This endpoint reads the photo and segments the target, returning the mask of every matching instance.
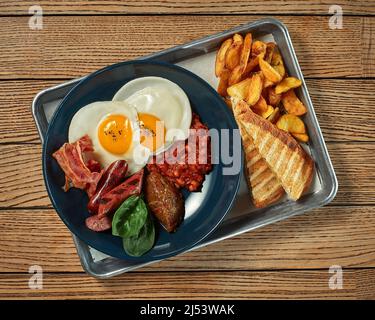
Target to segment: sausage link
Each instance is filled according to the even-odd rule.
[[[112,163],[105,171],[100,180],[97,188],[95,194],[91,198],[88,204],[88,208],[89,212],[93,214],[97,213],[99,206],[100,201],[103,196],[111,190],[118,186],[125,178],[127,172],[128,166],[127,162],[124,160],[119,160]]]

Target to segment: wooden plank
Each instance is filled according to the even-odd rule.
[[[225,1],[215,1],[195,0],[191,1],[171,0],[144,0],[140,1],[134,0],[127,1],[115,0],[83,0],[79,1],[65,0],[56,1],[48,0],[40,0],[36,3],[41,6],[45,15],[52,14],[182,14],[191,13],[200,14],[204,13],[217,14],[227,13],[269,14],[288,14],[292,13],[305,14],[328,14],[332,1],[327,0],[313,1],[300,1],[296,0],[278,1],[249,1],[237,0],[229,2]],[[347,0],[335,1],[335,4],[342,6],[345,15],[358,14],[364,14],[366,15],[375,14],[375,9],[372,0],[351,1]],[[2,0],[0,4],[1,15],[27,14],[30,6],[35,5],[35,1],[20,1]]]
[[[374,141],[375,135],[375,117],[371,116],[371,107],[375,102],[375,98],[373,94],[375,87],[375,81],[371,80],[325,80],[307,80],[307,85],[319,123],[326,142],[339,141]]]
[[[62,81],[32,81],[4,81],[0,82],[0,135],[2,143],[10,143],[29,142],[40,143],[39,137],[34,120],[33,121],[31,110],[31,103],[37,93],[42,90],[60,83]]]
[[[371,117],[375,103],[374,89],[375,87],[375,80],[354,80],[308,79],[306,82],[326,141],[375,141],[375,117]],[[41,90],[62,82],[54,80],[51,81],[21,80],[19,81],[6,81],[0,82],[0,132],[1,142],[11,143],[26,142],[32,142],[39,143],[39,137],[37,132],[31,115],[30,104],[35,95]]]
[[[142,269],[142,271],[186,271],[190,270],[201,271],[227,270],[313,269],[328,268],[332,265],[340,265],[344,267],[375,267],[375,207],[354,207],[329,207],[317,209],[303,215],[296,217],[246,233],[242,235],[167,260]],[[0,249],[0,272],[27,272],[29,266],[36,264],[42,266],[46,272],[78,272],[82,270],[70,233],[54,211],[50,210],[10,210],[0,211]]]
[[[343,290],[333,290],[329,288],[328,282],[331,276],[327,270],[305,271],[233,272],[220,272],[210,273],[206,272],[182,273],[132,273],[106,280],[98,280],[82,274],[44,274],[42,289],[30,289],[28,285],[30,274],[6,274],[0,275],[0,298],[5,299],[13,298],[22,299],[156,299],[256,299],[284,299],[288,298],[299,299],[374,299],[375,285],[374,279],[375,275],[375,269],[353,270],[343,270]]]
[[[50,16],[43,19],[44,26],[42,30],[31,30],[28,25],[28,17],[0,17],[0,79],[33,78],[64,78],[68,79],[84,75],[112,63],[132,59],[199,38],[245,23],[263,18],[260,16],[244,16]],[[288,26],[305,77],[375,77],[375,50],[371,33],[374,28],[375,20],[369,17],[345,17],[345,29],[331,30],[328,25],[329,17],[315,16],[276,16]]]
[[[0,159],[0,208],[15,207],[27,208],[36,206],[41,207],[51,207],[50,201],[45,190],[41,167],[41,146],[37,145],[27,145],[0,145],[0,153],[2,156]],[[375,190],[374,186],[375,176],[375,144],[353,143],[348,144],[338,143],[329,143],[328,147],[339,182],[339,191],[333,203],[343,205],[375,204]]]

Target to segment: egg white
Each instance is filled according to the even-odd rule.
[[[115,161],[122,159],[127,161],[128,165],[128,173],[132,174],[140,170],[146,164],[148,157],[147,150],[139,142],[139,131],[137,111],[127,103],[123,101],[103,101],[89,104],[77,111],[70,122],[68,137],[70,143],[75,142],[83,136],[87,134],[92,140],[94,151],[89,157],[96,160],[105,168]],[[123,154],[112,154],[102,147],[99,141],[98,134],[98,127],[103,119],[112,114],[123,115],[129,119],[133,133],[133,140],[128,150]]]
[[[142,77],[129,82],[122,87],[114,96],[113,101],[125,101],[136,109],[140,113],[146,113],[155,116],[164,122],[166,130],[166,142],[164,146],[155,152],[156,153],[166,149],[174,140],[184,140],[188,138],[192,117],[192,113],[190,103],[186,94],[178,85],[171,81],[160,77]]]

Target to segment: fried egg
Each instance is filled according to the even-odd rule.
[[[94,151],[91,156],[101,164],[104,168],[108,166],[113,162],[122,159],[128,161],[129,175],[138,171],[146,164],[148,157],[145,147],[140,146],[138,116],[136,109],[131,106],[127,103],[122,101],[105,101],[103,102],[94,102],[80,109],[73,117],[70,124],[68,138],[70,143],[76,141],[83,136],[87,134],[92,140]]]
[[[190,103],[188,98],[184,91],[175,83],[166,79],[158,77],[142,77],[129,82],[122,87],[114,96],[113,101],[124,101],[137,110],[141,133],[140,142],[153,153],[158,153],[166,149],[174,140],[184,140],[188,138],[192,117],[192,113]]]

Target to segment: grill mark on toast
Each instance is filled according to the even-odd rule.
[[[297,200],[308,187],[311,183],[313,171],[313,162],[311,158],[303,149],[299,144],[290,134],[279,129],[271,123],[257,115],[249,109],[245,112],[241,113],[238,117],[238,121],[253,139],[254,144],[273,172],[280,181],[282,185],[292,199]],[[277,141],[270,146],[269,139]],[[277,149],[282,150],[280,154],[276,152]]]
[[[242,101],[238,104],[240,108],[235,108],[233,109],[236,120],[239,126],[245,152],[246,166],[246,179],[248,183],[253,204],[259,208],[267,206],[277,201],[283,196],[285,192],[280,182],[268,165],[264,158],[262,157],[254,143],[254,140],[252,136],[248,134],[246,130],[238,120],[238,115],[247,111],[249,108],[246,103]]]
[[[271,180],[275,178],[273,174],[268,174],[267,172],[267,178],[265,179],[261,179],[261,181],[260,182],[256,184],[257,185],[253,187],[254,192],[268,184]]]

